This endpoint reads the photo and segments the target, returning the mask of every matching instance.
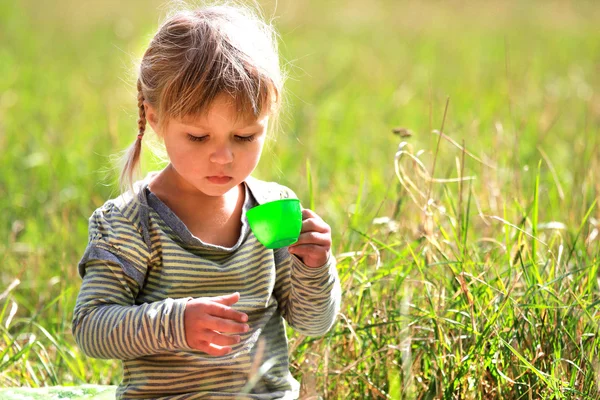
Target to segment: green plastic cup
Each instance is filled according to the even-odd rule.
[[[251,229],[259,242],[269,249],[273,249],[285,247],[290,245],[298,240],[300,234],[302,223],[302,215],[300,203],[299,199],[283,199],[269,202],[268,202],[252,208],[247,211],[247,218]]]

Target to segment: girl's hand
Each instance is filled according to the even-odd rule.
[[[314,211],[307,209],[302,209],[302,216],[303,219],[301,233],[297,242],[289,246],[288,252],[300,258],[304,264],[310,267],[315,268],[322,266],[328,261],[330,248],[332,243],[330,226],[320,217]]]
[[[192,299],[187,302],[184,314],[184,321],[186,341],[190,347],[214,356],[223,356],[232,351],[231,345],[240,343],[240,335],[227,335],[223,333],[243,333],[249,331],[249,326],[244,323],[248,321],[248,316],[229,307],[239,301],[240,295],[238,292],[224,296]]]

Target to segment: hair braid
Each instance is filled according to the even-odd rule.
[[[137,83],[138,97],[137,95],[138,101],[139,116],[138,121],[138,140],[141,140],[145,132],[146,126],[146,119],[144,103],[144,96],[143,94],[141,81],[138,77]]]
[[[138,101],[138,110],[139,114],[138,123],[138,132],[136,140],[129,148],[124,158],[124,165],[122,170],[120,179],[122,192],[129,189],[133,192],[133,177],[138,168],[139,168],[142,139],[145,132],[146,124],[146,118],[144,104],[144,98],[141,81],[138,77],[137,86],[138,93],[137,97]]]

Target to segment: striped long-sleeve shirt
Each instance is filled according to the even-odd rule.
[[[248,209],[258,204],[283,196],[294,196],[292,191],[280,185],[251,178],[245,181],[246,197],[242,214],[242,228],[238,242],[230,248],[207,244],[193,236],[184,224],[148,187],[151,175],[135,184],[135,194],[129,193],[108,201],[94,212],[89,220],[89,243],[79,264],[79,271],[83,281],[73,316],[73,333],[80,348],[90,357],[123,360],[123,380],[117,391],[117,398],[192,399],[225,399],[242,398],[261,399],[298,398],[299,384],[290,374],[284,319],[297,330],[305,335],[320,336],[327,332],[334,322],[339,307],[341,294],[335,259],[332,255],[326,264],[318,268],[309,268],[284,248],[273,251],[261,245],[250,230],[245,216]],[[250,331],[242,335],[240,343],[232,346],[233,351],[224,356],[212,356],[189,347],[186,341],[184,327],[185,303],[192,298],[226,295],[238,291],[241,299],[232,308],[248,314]],[[248,390],[252,363],[263,363],[268,360],[274,361],[273,366]]]

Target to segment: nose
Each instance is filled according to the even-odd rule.
[[[228,146],[222,146],[218,148],[213,152],[212,152],[209,158],[210,162],[218,164],[230,164],[233,160],[233,154],[231,150]]]

